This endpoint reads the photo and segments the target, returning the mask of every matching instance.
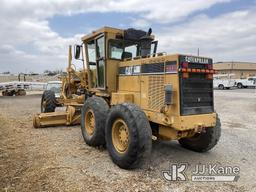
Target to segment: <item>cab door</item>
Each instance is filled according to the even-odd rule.
[[[106,75],[105,56],[105,36],[103,35],[95,39],[96,51],[96,60],[97,78],[97,88],[104,90],[105,90],[106,86],[106,80],[105,73]]]

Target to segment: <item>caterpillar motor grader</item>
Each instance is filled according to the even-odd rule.
[[[157,53],[157,46],[158,42],[154,40],[151,29],[147,32],[130,28],[125,30],[108,27],[104,27],[82,38],[82,44],[73,46],[75,58],[83,60],[83,69],[77,72],[72,64],[71,46],[69,50],[69,65],[67,69],[67,74],[63,79],[61,97],[56,99],[51,91],[46,91],[43,95],[41,104],[43,113],[34,116],[34,127],[81,124],[82,135],[86,143],[91,146],[105,145],[112,159],[119,167],[127,169],[140,165],[142,161],[151,151],[152,139],[177,140],[184,147],[193,151],[202,152],[208,151],[216,145],[220,137],[221,131],[220,121],[214,110],[213,83],[213,74],[212,59],[203,57],[178,54],[170,55],[163,53]],[[66,106],[66,111],[53,112],[57,106]]]

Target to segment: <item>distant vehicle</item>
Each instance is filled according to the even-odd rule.
[[[233,79],[230,78],[235,74],[217,74],[219,75],[214,75],[213,86],[215,88],[224,90],[222,89],[230,89],[230,88],[235,86],[235,82],[237,82]]]
[[[16,81],[0,83],[0,89],[2,92],[2,96],[25,96],[26,94],[26,89],[28,89],[30,85],[30,84],[26,82],[26,74],[20,73],[18,76],[18,80],[20,81]],[[7,72],[6,74],[8,74]]]
[[[246,79],[236,79],[235,82],[236,80],[235,85],[236,87],[241,89],[242,88],[252,87],[256,87],[256,76],[252,77],[250,77]]]
[[[50,90],[54,92],[55,93],[55,97],[58,98],[60,97],[61,88],[62,82],[60,81],[49,81],[46,86],[46,90]]]

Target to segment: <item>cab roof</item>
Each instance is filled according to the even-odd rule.
[[[82,41],[86,41],[91,39],[94,38],[100,34],[107,33],[118,33],[123,34],[124,32],[124,30],[116,28],[110,27],[104,26],[106,27],[103,27],[95,31],[91,31],[93,32],[89,34],[82,37]]]

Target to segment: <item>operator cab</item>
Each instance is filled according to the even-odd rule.
[[[119,36],[118,35],[116,39],[110,39],[108,44],[109,50],[109,59],[111,59],[126,60],[135,58],[143,58],[147,57],[154,56],[154,53],[156,53],[157,45],[157,41],[154,41],[154,36],[151,35],[152,32],[151,27],[147,33],[145,31],[133,29],[132,28],[130,29],[124,30],[124,34],[123,36]]]
[[[82,38],[84,44],[80,45],[76,45],[75,50],[75,58],[78,59],[80,58],[80,52],[82,51],[83,60],[85,68],[88,70],[89,84],[89,89],[93,89],[93,91],[109,94],[110,93],[117,90],[116,83],[116,76],[118,69],[118,64],[122,61],[149,57],[153,57],[156,55],[157,47],[157,41],[154,41],[154,36],[150,34],[152,33],[151,27],[147,32],[131,28],[126,30],[122,30],[108,27],[104,27],[87,35]]]

